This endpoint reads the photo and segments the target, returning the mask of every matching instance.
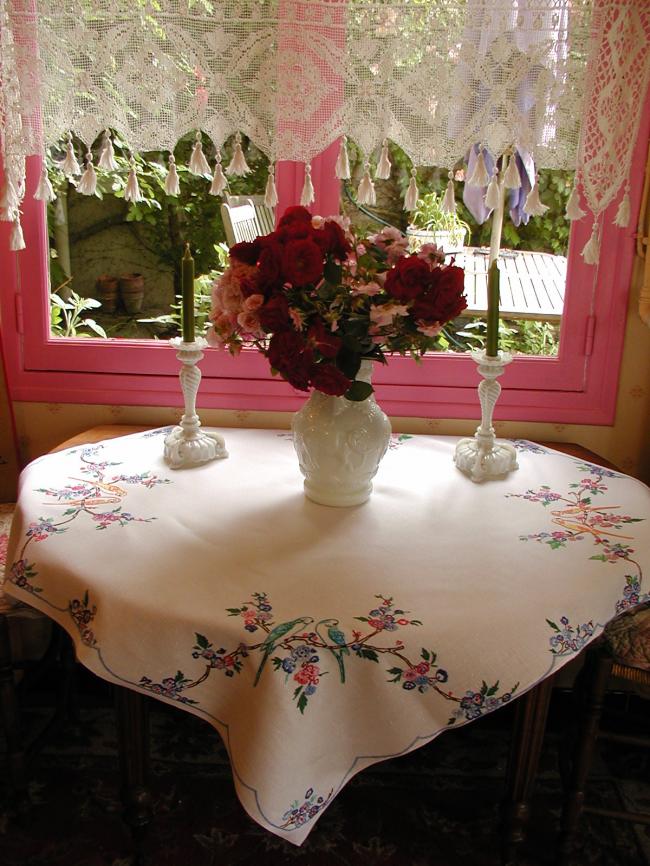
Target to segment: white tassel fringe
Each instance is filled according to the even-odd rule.
[[[600,251],[598,232],[598,225],[597,220],[594,220],[592,232],[589,240],[582,251],[582,256],[586,264],[594,265],[598,263]]]
[[[506,189],[519,189],[521,186],[521,177],[516,162],[515,154],[511,154],[509,158],[507,167],[504,176],[504,184]]]
[[[536,178],[535,184],[527,196],[524,205],[524,212],[532,216],[540,216],[550,209],[549,207],[543,204],[539,197],[539,185]]]
[[[473,172],[466,182],[469,186],[480,187],[484,187],[488,185],[490,178],[485,165],[485,161],[482,149],[479,153]]]
[[[241,143],[241,137],[240,132],[236,133],[235,142],[232,159],[226,169],[226,175],[244,176],[250,173],[250,169],[246,162]]]
[[[385,180],[390,178],[390,176],[392,165],[390,161],[388,149],[388,143],[386,139],[384,139],[378,164],[376,169],[375,178]]]
[[[5,221],[13,221],[19,206],[19,199],[14,186],[11,180],[7,179],[0,201],[0,210],[2,213],[1,219]]]
[[[52,202],[57,198],[49,178],[45,162],[44,160],[39,181],[37,188],[34,194],[34,199],[46,202]]]
[[[500,202],[500,192],[498,178],[499,170],[495,165],[495,171],[488,185],[484,202],[486,207],[492,210],[496,210],[499,206]]]
[[[453,179],[453,171],[448,171],[448,182],[445,194],[441,206],[442,211],[448,214],[452,214],[456,212],[456,208],[455,193]]]
[[[582,218],[586,215],[586,212],[581,209],[580,204],[580,197],[576,186],[574,186],[567,202],[565,214],[569,220],[578,220]]]
[[[86,166],[77,187],[78,192],[88,196],[95,195],[97,186],[97,178],[92,159],[92,152],[89,150],[86,155]]]
[[[626,188],[623,198],[620,203],[613,223],[618,227],[624,228],[628,226],[630,221],[630,210],[629,189]]]
[[[221,196],[227,187],[227,179],[223,172],[221,161],[221,155],[219,151],[217,151],[216,162],[212,181],[209,194],[215,196]]]
[[[357,201],[361,204],[374,206],[376,203],[376,194],[374,184],[371,177],[369,163],[366,162],[364,167],[365,169],[364,174],[359,184],[357,192]]]
[[[347,137],[342,135],[341,139],[340,148],[335,167],[335,174],[336,178],[344,180],[350,179],[351,176],[349,158],[347,148]]]
[[[176,197],[180,194],[180,185],[174,155],[170,154],[168,163],[169,163],[168,171],[164,186],[165,194]]]
[[[17,251],[24,249],[26,245],[24,239],[23,233],[19,217],[16,217],[14,220],[10,238],[10,250]]]
[[[404,209],[408,211],[412,211],[416,210],[419,197],[419,192],[416,181],[416,169],[411,169],[411,176],[408,188],[404,200]]]
[[[109,130],[105,130],[98,160],[98,167],[104,170],[110,171],[114,171],[118,170],[118,165],[115,159],[114,149]]]
[[[276,207],[278,203],[278,196],[274,176],[274,170],[273,165],[269,165],[269,171],[265,190],[264,203],[266,207],[272,209]]]
[[[210,167],[204,154],[202,147],[201,133],[198,130],[195,137],[195,142],[189,162],[188,167],[190,172],[197,176],[210,176],[211,172]]]
[[[311,178],[311,165],[305,165],[305,176],[304,183],[301,195],[300,204],[305,207],[314,202],[315,198],[314,190]]]
[[[75,154],[71,135],[69,135],[65,158],[61,164],[61,168],[68,177],[72,177],[76,175],[81,175],[81,169]]]
[[[131,166],[128,177],[124,195],[124,199],[129,202],[136,203],[142,201],[143,197],[140,191],[139,184],[137,178],[134,159],[132,157],[130,163]]]

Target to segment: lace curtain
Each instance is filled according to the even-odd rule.
[[[172,150],[179,138],[193,132],[197,137],[189,169],[205,176],[213,194],[225,192],[228,175],[246,172],[245,154],[239,146],[241,133],[250,138],[272,162],[266,200],[274,202],[273,165],[279,158],[303,161],[307,167],[303,203],[310,202],[309,161],[337,138],[342,142],[336,174],[347,176],[346,137],[355,141],[365,156],[366,170],[358,193],[361,200],[372,204],[375,181],[391,171],[385,141],[399,143],[413,162],[412,179],[404,205],[411,210],[417,200],[417,166],[436,165],[449,169],[450,181],[445,207],[454,208],[452,170],[472,156],[467,184],[477,188],[489,206],[493,181],[515,190],[531,167],[577,168],[578,188],[570,199],[569,216],[580,217],[579,191],[596,217],[626,188],[633,146],[650,77],[650,0],[301,0],[0,0],[0,75],[1,155],[5,170],[1,217],[13,222],[12,248],[21,249],[20,208],[25,192],[25,157],[40,154],[69,138],[63,165],[82,193],[93,194],[96,169],[112,169],[110,130],[117,131],[133,151]],[[541,213],[533,169],[526,202],[528,213]],[[219,149],[232,134],[236,136],[233,161],[222,168]],[[172,154],[166,186],[169,195],[178,191],[178,180]],[[138,200],[137,176],[133,165],[127,186],[127,198]],[[52,196],[45,170],[35,196],[46,200]],[[598,219],[586,259],[597,260]],[[616,222],[625,224],[630,210],[624,193]],[[210,139],[217,159],[210,166],[203,152]],[[84,145],[76,150],[72,135]]]

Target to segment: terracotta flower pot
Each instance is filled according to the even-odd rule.
[[[98,300],[103,304],[101,308],[103,312],[112,313],[116,311],[118,299],[119,280],[118,277],[106,274],[102,274],[97,277],[95,286],[98,294]]]
[[[141,311],[144,295],[144,278],[142,274],[135,273],[121,275],[119,279],[120,294],[127,314],[135,314]]]

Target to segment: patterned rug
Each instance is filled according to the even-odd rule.
[[[509,708],[479,723],[446,733],[428,746],[406,757],[381,763],[355,777],[333,802],[300,849],[266,832],[248,818],[235,797],[228,762],[217,735],[205,723],[183,712],[152,702],[152,746],[155,817],[145,844],[145,866],[442,866],[499,866],[498,811],[508,744]],[[35,759],[31,771],[32,810],[22,818],[8,810],[4,774],[0,781],[0,865],[5,866],[132,866],[131,840],[120,819],[115,728],[108,700],[94,701],[94,705],[83,707],[78,724],[67,723]],[[585,815],[572,866],[650,866],[650,828]],[[562,791],[557,770],[557,737],[551,726],[542,758],[528,840],[522,853],[522,866],[552,866]],[[625,802],[650,811],[650,784],[644,784],[638,754],[618,748],[598,758],[589,787],[590,802],[615,808]],[[26,712],[28,724],[36,724],[43,712],[34,707]]]

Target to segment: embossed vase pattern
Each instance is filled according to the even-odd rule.
[[[350,506],[365,503],[372,491],[372,480],[387,449],[391,433],[390,420],[375,401],[374,393],[361,402],[348,401],[345,397],[330,396],[314,390],[305,404],[294,416],[292,422],[293,439],[304,481],[305,495],[316,503],[333,506]],[[372,361],[363,361],[357,379],[370,382]]]

